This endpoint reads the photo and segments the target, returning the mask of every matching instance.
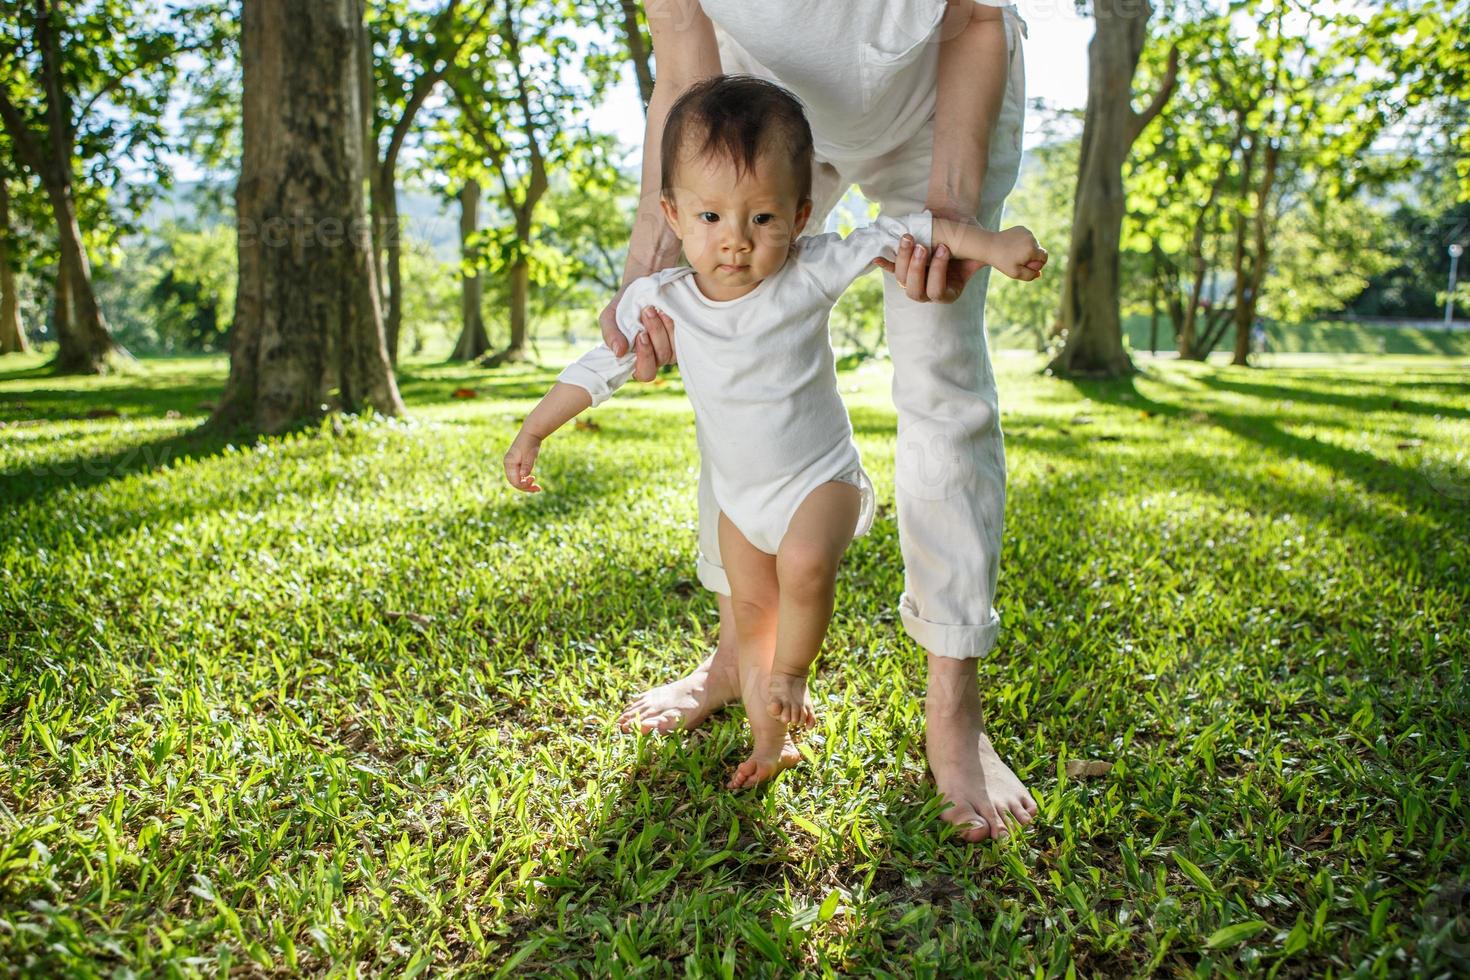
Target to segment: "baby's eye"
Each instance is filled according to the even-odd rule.
[[[710,211],[699,212],[697,216],[700,221],[707,223],[714,223],[718,221],[719,217],[717,213]]]
[[[758,225],[764,225],[769,223],[774,220],[775,216],[768,213],[762,213],[755,216],[754,221]]]

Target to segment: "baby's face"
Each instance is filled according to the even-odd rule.
[[[811,213],[811,202],[799,200],[797,178],[791,161],[777,153],[761,154],[754,169],[737,175],[735,164],[722,156],[683,156],[674,186],[673,201],[662,199],[663,213],[683,245],[684,254],[696,272],[696,283],[707,297],[718,300],[735,299],[751,291],[765,278],[780,269]]]

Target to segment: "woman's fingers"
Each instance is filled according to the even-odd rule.
[[[645,307],[641,313],[640,318],[653,349],[659,366],[675,362],[674,323],[667,315],[652,307]]]
[[[895,262],[890,265],[885,263],[885,267],[894,273],[896,279],[901,288],[906,288],[913,254],[916,243],[912,236],[906,234],[901,237],[896,252]]]
[[[936,248],[928,269],[926,294],[928,299],[932,301],[943,301],[948,287],[948,276],[950,253],[947,247],[942,244]]]
[[[628,351],[628,341],[619,327],[616,320],[616,309],[622,294],[622,289],[604,308],[599,315],[599,324],[604,341],[616,356],[622,356]]]
[[[635,365],[633,375],[636,380],[647,382],[655,379],[658,367],[653,347],[646,332],[641,332],[636,336],[633,346],[635,357]]]
[[[928,250],[923,245],[915,244],[912,251],[912,261],[906,274],[900,280],[909,299],[916,301],[924,301],[926,297],[927,281],[927,263],[929,256]]]

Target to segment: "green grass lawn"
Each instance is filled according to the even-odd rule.
[[[519,418],[554,375],[553,366],[486,371],[410,361],[402,385],[412,420],[345,423],[260,442],[190,437],[225,377],[223,359],[161,360],[109,379],[51,379],[33,356],[0,366],[0,973],[100,975],[371,974],[772,975],[886,971],[903,976],[1279,972],[1289,976],[1451,974],[1470,963],[1470,921],[1462,914],[1470,856],[1466,658],[1470,645],[1470,361],[1380,357],[1339,364],[1281,358],[1269,371],[1156,361],[1133,382],[1070,384],[1038,376],[1034,355],[997,356],[1010,476],[999,610],[1006,630],[980,671],[992,738],[1041,803],[1039,820],[1015,839],[966,846],[939,824],[923,757],[923,659],[896,622],[901,569],[892,505],[894,421],[882,362],[843,375],[861,448],[883,501],[874,533],[856,542],[840,576],[837,615],[814,685],[822,722],[804,744],[810,760],[763,791],[734,794],[720,788],[745,749],[738,707],[688,737],[623,736],[610,723],[630,693],[680,674],[710,645],[715,603],[694,584],[695,441],[677,379],[629,389],[543,453],[544,494],[521,497],[504,485],[499,460]],[[1102,777],[1067,778],[1070,759],[1113,762]]]
[[[1447,331],[1325,320],[1303,323],[1268,323],[1268,360],[1275,354],[1311,353],[1369,355],[1427,355],[1456,358],[1470,358],[1470,331]],[[1036,333],[1024,327],[992,328],[992,347],[1033,351],[1036,345]],[[1123,325],[1127,341],[1135,351],[1147,352],[1151,341],[1150,320],[1147,316],[1131,315],[1124,318]],[[1166,317],[1161,320],[1157,337],[1158,349],[1163,352],[1175,351],[1175,339]],[[1226,333],[1213,356],[1229,361],[1234,341],[1233,330]]]

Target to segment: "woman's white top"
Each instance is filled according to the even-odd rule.
[[[747,294],[726,302],[709,299],[696,286],[692,267],[673,267],[631,282],[616,309],[617,324],[630,342],[629,353],[618,358],[604,342],[562,371],[558,380],[587,389],[596,407],[631,377],[635,361],[630,343],[641,329],[639,315],[645,306],[656,306],[673,319],[678,364],[695,415],[697,442],[711,472],[711,486],[721,509],[752,544],[774,555],[796,510],[814,488],[835,479],[858,483],[865,495],[856,535],[866,532],[872,521],[872,486],[862,469],[846,409],[840,397],[828,327],[829,312],[843,291],[880,256],[893,261],[899,238],[906,232],[927,247],[932,235],[932,215],[926,210],[900,220],[884,216],[844,238],[835,233],[797,238],[786,262]]]
[[[946,0],[700,0],[702,9],[714,24],[724,72],[746,72],[775,80],[792,91],[803,102],[812,125],[817,158],[835,163],[874,159],[914,138],[935,110],[939,51]],[[1001,0],[975,0],[982,5],[1000,7],[1020,25],[1012,3]]]

